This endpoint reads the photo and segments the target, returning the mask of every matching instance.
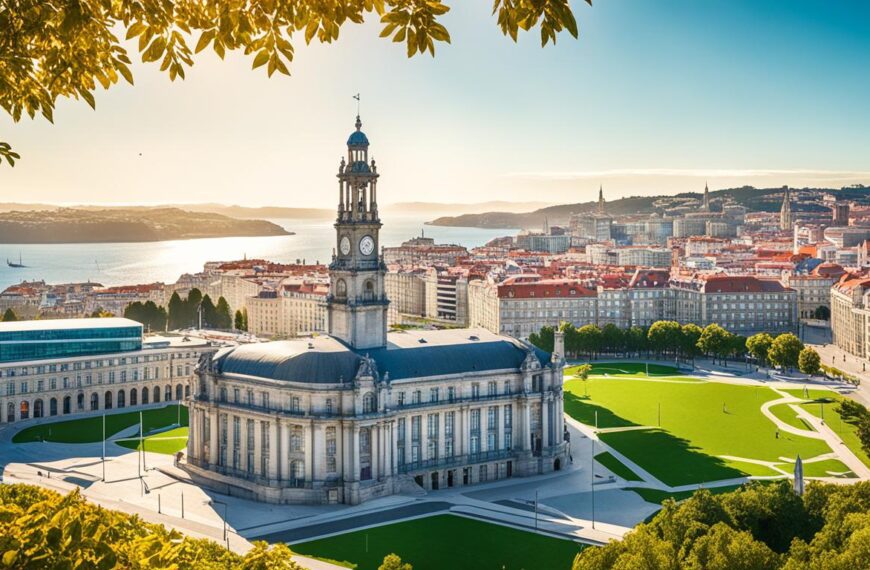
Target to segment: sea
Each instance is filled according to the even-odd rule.
[[[256,258],[285,263],[329,263],[335,243],[335,232],[332,220],[290,219],[270,219],[295,235],[260,237],[235,237],[129,243],[60,244],[0,244],[0,290],[24,280],[42,280],[50,284],[92,281],[103,285],[140,284],[156,282],[174,283],[181,274],[201,271],[205,262]],[[379,240],[383,246],[395,246],[422,233],[440,243],[456,244],[471,248],[483,245],[492,238],[516,234],[518,230],[425,226],[425,218],[411,217],[384,218]],[[24,268],[9,268],[6,260],[18,263],[19,256]]]

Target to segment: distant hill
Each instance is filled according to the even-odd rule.
[[[189,212],[196,212],[213,213],[240,219],[329,219],[334,218],[336,212],[332,209],[300,208],[275,206],[259,207],[251,207],[210,203],[200,204],[162,205],[125,205],[121,206],[105,205],[76,205],[71,207],[77,210],[100,211],[116,210],[133,211],[179,209]],[[23,212],[36,211],[56,211],[64,208],[64,206],[35,203],[0,203],[0,212],[19,211]]]
[[[568,224],[571,214],[595,211],[598,202],[588,202],[551,206],[523,213],[496,211],[439,217],[427,223],[434,226],[471,227],[498,229],[529,229],[542,227],[545,221],[551,224]],[[730,197],[738,204],[746,207],[751,211],[777,212],[781,205],[782,188],[770,188],[760,189],[748,186],[744,187],[710,191],[711,197],[715,198]],[[654,203],[663,198],[684,197],[701,198],[702,193],[682,193],[677,195],[659,196],[627,197],[607,202],[606,211],[613,216],[639,214],[651,214],[657,211]],[[863,204],[870,204],[870,187],[851,187],[842,189],[809,188],[792,190],[807,190],[834,193],[841,199],[856,201]],[[793,204],[793,211],[814,211],[826,209],[814,204],[802,204],[798,202]]]
[[[241,220],[218,214],[186,211],[178,208],[123,208],[96,210],[73,208],[63,208],[54,210],[30,211],[17,211],[0,213],[0,243],[83,243],[138,242],[219,237],[262,236],[291,235],[288,231],[276,224],[263,220]]]
[[[501,212],[523,213],[546,207],[552,204],[551,202],[532,201],[524,202],[496,201],[486,201],[488,202],[468,203],[415,202],[401,202],[380,205],[380,210],[391,214],[418,215],[432,216],[437,215],[449,215],[472,214],[496,211]]]

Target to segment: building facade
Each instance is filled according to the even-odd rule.
[[[868,358],[868,327],[870,327],[870,279],[867,275],[847,273],[831,288],[831,324],[833,344],[848,353],[861,358]]]
[[[199,380],[191,410],[187,469],[194,479],[225,493],[278,503],[358,503],[417,485],[431,490],[561,469],[568,455],[563,435],[562,356],[547,354],[525,343],[482,330],[400,331],[387,333],[388,300],[385,289],[386,266],[378,252],[380,221],[377,210],[375,161],[368,162],[368,141],[358,122],[348,141],[348,154],[339,171],[340,198],[336,224],[337,252],[330,266],[330,291],[326,301],[328,336],[230,347],[202,360],[198,370]]]
[[[132,407],[187,399],[191,393],[195,367],[202,355],[217,349],[201,339],[163,336],[142,337],[142,325],[126,319],[69,319],[65,320],[23,321],[0,324],[0,423],[10,423],[19,421]],[[16,349],[27,346],[25,352]]]

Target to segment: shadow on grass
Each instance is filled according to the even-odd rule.
[[[564,411],[572,417],[580,422],[590,426],[596,426],[596,411],[598,420],[597,427],[601,429],[620,427],[628,427],[640,425],[619,416],[607,408],[591,402],[588,396],[578,395],[566,390],[564,393]]]

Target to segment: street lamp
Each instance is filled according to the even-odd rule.
[[[228,541],[227,534],[227,503],[213,499],[211,499],[205,502],[210,506],[214,506],[212,505],[216,504],[224,506],[223,527],[223,539],[226,543]]]

